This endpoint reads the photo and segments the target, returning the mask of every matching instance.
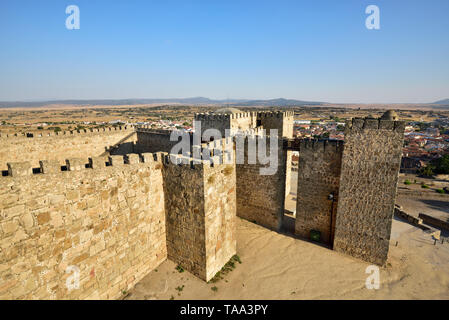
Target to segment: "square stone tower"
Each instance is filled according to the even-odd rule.
[[[339,198],[336,219],[334,249],[339,251],[375,264],[382,265],[386,262],[389,249],[389,244],[397,187],[398,176],[401,162],[405,122],[397,120],[397,116],[392,112],[387,112],[381,119],[367,118],[363,119],[357,118],[346,123],[344,147],[342,158],[341,176],[339,186]]]

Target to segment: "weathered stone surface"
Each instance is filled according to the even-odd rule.
[[[280,230],[284,213],[285,191],[286,171],[287,151],[283,149],[283,144],[281,139],[278,140],[277,156],[278,164],[276,172],[271,175],[260,175],[260,168],[269,166],[260,163],[258,160],[256,164],[250,164],[248,160],[248,139],[252,139],[252,137],[245,137],[244,142],[245,157],[243,164],[236,164],[237,213],[238,216],[266,227],[273,230]],[[270,150],[269,145],[269,141],[267,138],[267,150]]]
[[[123,291],[128,290],[144,276],[167,258],[166,243],[164,197],[162,185],[162,166],[157,167],[155,162],[124,165],[118,170],[112,166],[96,170],[79,165],[85,161],[68,161],[78,167],[78,171],[58,172],[48,172],[26,176],[9,176],[0,178],[0,190],[7,192],[15,202],[12,206],[0,209],[0,251],[8,253],[3,255],[0,270],[0,296],[10,299],[82,299],[100,296],[104,299],[114,299],[120,297]],[[74,274],[70,266],[78,268],[80,277],[80,289],[68,290],[66,283],[67,278]],[[19,197],[14,196],[19,189]],[[116,205],[121,200],[123,206]]]
[[[30,162],[10,162],[12,163],[7,163],[8,169],[8,175],[14,177],[27,176],[32,174],[32,168]]]
[[[49,132],[41,133],[41,137],[38,133],[34,133],[34,137],[29,138],[22,134],[18,136],[11,135],[7,136],[4,135],[0,136],[0,170],[7,170],[7,162],[15,162],[22,161],[24,153],[27,158],[33,168],[39,167],[39,160],[56,160],[60,166],[65,165],[65,159],[76,157],[82,158],[85,163],[88,163],[88,157],[105,153],[105,148],[121,142],[121,147],[136,141],[137,136],[132,126],[126,127],[108,128],[76,131],[58,132],[60,133]],[[127,153],[135,152],[134,150],[128,151]]]
[[[300,143],[297,198],[295,228],[295,233],[301,237],[309,239],[311,230],[319,231],[321,234],[321,242],[332,245],[332,236],[335,224],[335,214],[338,201],[341,161],[343,149],[343,143],[339,141],[327,141],[305,140]]]
[[[236,210],[235,177],[235,165],[217,164],[212,166],[206,161],[194,165],[192,159],[188,159],[188,164],[166,162],[164,166],[164,187],[167,228],[167,246],[168,258],[174,261],[190,272],[207,281],[211,279],[236,252],[235,224]]]
[[[388,245],[390,237],[399,169],[401,160],[404,131],[403,122],[394,120],[394,128],[385,120],[380,120],[379,129],[363,124],[363,119],[354,119],[351,127],[347,127],[346,132],[343,152],[335,233],[334,249],[370,262],[381,265],[385,263],[388,255]]]
[[[61,170],[61,166],[57,160],[41,160],[39,162],[41,170],[42,173],[46,174],[59,173]]]

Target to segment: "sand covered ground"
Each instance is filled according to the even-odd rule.
[[[449,243],[433,245],[434,241],[421,230],[401,221],[394,219],[389,259],[386,267],[380,269],[380,290],[365,288],[367,263],[303,240],[296,239],[288,235],[273,232],[247,221],[238,218],[237,229],[237,253],[243,262],[221,280],[208,284],[185,271],[181,273],[175,269],[176,264],[167,260],[137,284],[134,289],[127,293],[126,299],[449,299]],[[216,291],[211,289],[216,286]]]

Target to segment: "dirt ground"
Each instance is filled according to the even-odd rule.
[[[167,260],[143,279],[128,293],[125,299],[449,299],[449,243],[433,245],[434,241],[421,230],[401,221],[394,219],[389,259],[386,267],[380,269],[380,286],[379,290],[366,288],[365,282],[369,274],[365,273],[369,264],[309,242],[271,231],[247,221],[238,218],[237,229],[237,252],[242,262],[222,280],[208,284],[185,271],[181,273],[177,271],[175,263]]]

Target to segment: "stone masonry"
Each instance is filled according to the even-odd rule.
[[[143,128],[118,129],[111,132],[88,132],[39,137],[22,136],[0,137],[3,152],[0,156],[3,174],[0,178],[0,299],[117,299],[167,258],[204,280],[209,281],[236,253],[236,215],[276,231],[281,229],[284,212],[284,199],[289,190],[291,151],[296,149],[300,153],[295,233],[299,238],[309,239],[312,231],[320,231],[321,241],[337,251],[380,265],[384,264],[387,258],[405,124],[392,118],[390,113],[380,119],[353,119],[346,124],[345,142],[292,139],[293,112],[244,113],[234,110],[222,110],[223,114],[196,115],[195,119],[202,121],[202,129],[218,125],[220,130],[232,128],[236,134],[225,139],[204,142],[180,154],[169,154],[174,142],[169,139],[170,132]],[[273,175],[261,175],[259,169],[267,164],[249,162],[248,146],[266,135],[263,129],[278,129],[277,170]],[[244,162],[236,164],[235,154],[243,134]],[[77,288],[67,286],[79,274]],[[19,140],[26,147],[26,152],[20,152]],[[49,158],[39,157],[47,151]],[[204,159],[194,158],[199,153]]]
[[[334,246],[335,250],[382,266],[388,257],[389,244],[396,194],[397,184],[402,152],[405,123],[401,121],[374,119],[366,119],[354,119],[346,124],[344,148],[342,158],[341,175],[339,189],[339,197],[336,221]]]
[[[343,150],[343,143],[340,141],[331,141],[305,140],[300,142],[297,197],[296,208],[295,235],[305,238],[309,238],[312,230],[321,232],[321,241],[326,244],[332,245],[332,235],[335,224],[335,217],[338,201],[341,163],[341,159]]]

